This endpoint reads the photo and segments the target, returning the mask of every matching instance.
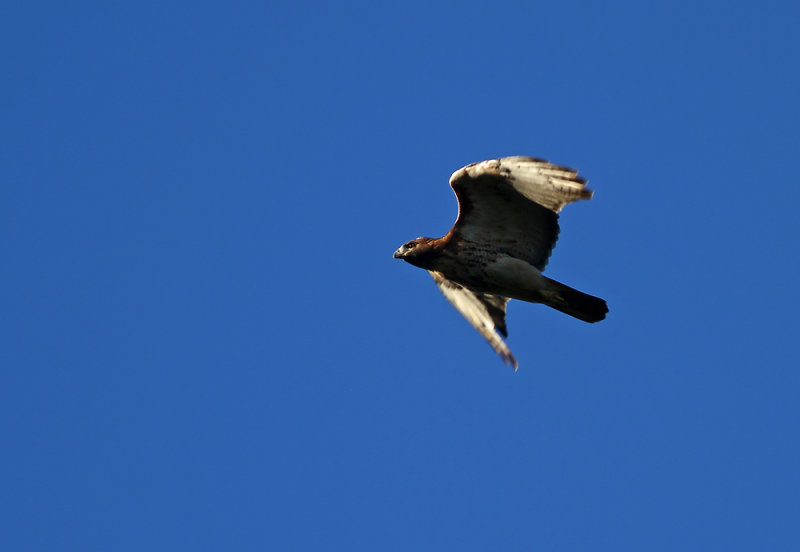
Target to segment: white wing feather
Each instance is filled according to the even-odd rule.
[[[506,179],[512,187],[525,197],[557,213],[567,204],[571,202],[592,197],[592,191],[586,188],[586,180],[579,176],[576,170],[552,164],[544,160],[521,156],[514,156],[484,161],[466,166],[453,173],[450,179],[451,186],[463,177],[475,179],[485,176],[494,176]]]
[[[445,278],[439,271],[429,271],[440,290],[447,299],[486,340],[507,364],[511,364],[516,372],[518,366],[517,361],[497,330],[495,323],[489,311],[489,305],[483,301],[479,295],[468,289]],[[502,304],[504,309],[507,298],[496,297]],[[496,309],[498,305],[493,305]]]

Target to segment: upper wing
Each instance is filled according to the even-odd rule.
[[[518,365],[516,360],[498,332],[504,336],[507,336],[505,321],[505,309],[508,298],[472,291],[445,278],[439,271],[429,271],[440,290],[449,301],[478,331],[507,364],[511,364],[516,372]]]
[[[542,271],[559,236],[558,213],[568,202],[592,198],[592,192],[585,187],[586,180],[578,176],[576,171],[534,158],[517,156],[485,161],[465,166],[454,173],[449,180],[459,202],[459,215],[450,233],[466,240],[491,244],[512,256],[525,260]]]

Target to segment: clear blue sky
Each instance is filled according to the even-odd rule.
[[[800,355],[798,349],[800,86],[797,2],[446,2],[245,3],[237,2],[80,3],[11,1],[0,16],[0,262],[2,346],[0,350],[1,530],[4,551],[238,550],[505,550],[800,550]],[[577,167],[596,191],[593,201],[568,206],[547,275],[608,300],[611,312],[602,324],[588,325],[541,306],[511,302],[508,343],[521,364],[515,375],[445,300],[424,272],[391,258],[396,246],[419,235],[442,236],[456,217],[456,202],[446,181],[452,171],[469,162],[516,153]]]

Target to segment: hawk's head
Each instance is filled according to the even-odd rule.
[[[393,257],[397,259],[402,259],[411,264],[422,268],[426,268],[428,264],[436,254],[434,247],[436,240],[424,237],[420,237],[404,244],[394,252]]]

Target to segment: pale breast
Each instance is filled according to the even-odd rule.
[[[433,269],[439,271],[448,279],[476,290],[485,290],[491,287],[491,279],[488,269],[498,258],[498,251],[494,248],[483,244],[465,240],[460,240],[443,249],[437,258]]]

